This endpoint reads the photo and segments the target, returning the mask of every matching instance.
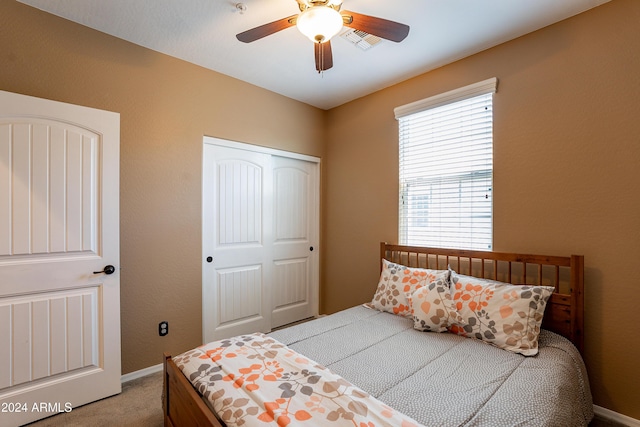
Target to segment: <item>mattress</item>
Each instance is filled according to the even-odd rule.
[[[540,333],[538,356],[527,357],[500,349],[478,340],[447,333],[420,332],[414,329],[411,319],[358,306],[322,318],[273,332],[269,335],[295,351],[323,365],[387,405],[426,426],[586,426],[593,417],[593,406],[585,365],[577,349],[564,337],[545,330]]]

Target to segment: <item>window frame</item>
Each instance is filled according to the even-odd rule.
[[[493,166],[491,161],[490,170],[480,168],[476,170],[463,172],[446,176],[420,178],[411,180],[406,183],[402,182],[402,164],[399,162],[399,204],[398,239],[400,244],[421,245],[425,244],[432,247],[469,249],[478,250],[491,250],[493,246],[493,207],[492,186]],[[445,243],[442,237],[442,230],[440,230],[440,237],[429,240],[424,240],[417,244],[418,239],[411,239],[408,234],[410,230],[410,221],[429,221],[427,217],[421,218],[406,214],[407,210],[413,208],[405,204],[410,196],[411,189],[407,185],[423,186],[423,190],[438,185],[438,181],[448,181],[450,186],[457,181],[460,185],[474,179],[479,179],[481,175],[485,175],[485,184],[488,182],[487,197],[491,199],[488,214],[489,225],[486,224],[487,213],[485,209],[482,214],[460,217],[469,229],[473,229],[473,219],[483,218],[484,230],[488,229],[490,234],[488,247],[472,242],[467,242],[458,236],[458,244]],[[494,77],[483,81],[398,107],[394,109],[395,116],[399,123],[399,161],[402,162],[402,120],[410,116],[443,106],[490,94],[491,107],[493,104],[493,94],[497,92],[498,79]],[[493,148],[493,113],[491,108],[491,151]],[[486,231],[482,241],[486,242]],[[417,197],[430,197],[424,194]],[[420,206],[416,206],[412,209],[420,209]],[[455,190],[450,193],[455,194]]]

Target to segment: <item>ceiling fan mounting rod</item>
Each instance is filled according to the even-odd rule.
[[[298,4],[300,11],[303,12],[311,7],[320,6],[329,7],[339,12],[342,4],[342,0],[296,0]]]

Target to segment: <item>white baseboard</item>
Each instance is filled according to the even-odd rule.
[[[594,412],[598,417],[616,422],[617,423],[622,424],[629,427],[640,427],[640,420],[635,419],[627,416],[605,408],[601,407],[597,405],[594,405]]]
[[[157,365],[151,366],[143,369],[126,374],[121,376],[121,383],[125,383],[145,376],[155,373],[163,371],[163,364],[159,364]]]

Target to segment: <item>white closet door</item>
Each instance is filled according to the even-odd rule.
[[[278,155],[266,150],[251,151],[252,146],[205,138],[203,172],[203,336],[205,342],[241,334],[257,332],[269,332],[272,328],[316,315],[318,307],[318,228],[319,216],[318,163]]]
[[[318,164],[301,160],[277,156],[273,156],[273,193],[274,201],[273,238],[273,252],[272,327],[277,327],[317,315],[318,275],[318,249],[314,246],[318,240],[318,209],[319,203],[317,191],[318,185]]]
[[[0,401],[3,411],[0,415],[0,425],[9,426],[20,425],[121,392],[119,261],[119,114],[0,91]],[[100,273],[108,265],[114,266],[111,274]]]
[[[204,144],[203,187],[203,246],[205,261],[203,272],[203,331],[205,342],[227,337],[254,332],[269,332],[271,327],[271,301],[270,296],[272,256],[271,244],[272,238],[270,228],[272,207],[270,194],[271,182],[271,157],[265,154],[208,144]]]

